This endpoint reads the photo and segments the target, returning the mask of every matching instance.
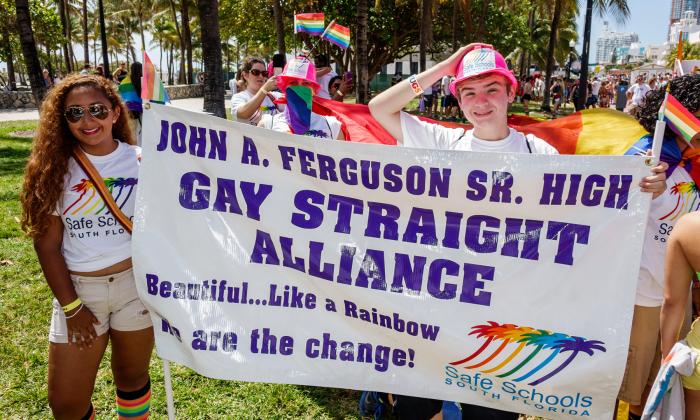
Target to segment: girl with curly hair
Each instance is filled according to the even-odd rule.
[[[96,191],[90,180],[71,155],[74,148],[80,148],[103,178],[115,201],[128,218],[133,216],[138,174],[140,148],[135,146],[127,109],[108,79],[93,75],[70,75],[53,88],[43,102],[38,130],[26,169],[21,198],[23,209],[22,228],[31,237],[46,280],[55,297],[49,337],[48,398],[55,418],[86,419],[95,417],[91,400],[97,371],[109,340],[112,344],[111,366],[117,390],[117,411],[119,418],[148,418],[151,394],[148,368],[154,340],[150,317],[137,295],[131,266],[130,245],[131,238],[111,213]]]
[[[700,157],[697,151],[700,146],[700,139],[696,138],[689,143],[667,127],[664,136],[660,159],[667,164],[666,176],[668,188],[652,202],[648,218],[637,286],[627,364],[621,389],[618,398],[629,403],[631,415],[640,415],[657,372],[661,358],[660,341],[662,304],[664,299],[664,259],[670,235],[679,219],[686,213],[697,211],[700,206],[700,198],[697,186],[690,174],[691,167],[700,164]],[[659,112],[664,100],[665,91],[654,90],[647,93],[637,113],[637,120],[650,133],[643,137],[628,150],[627,155],[643,154],[652,147],[653,135]],[[688,111],[700,116],[700,75],[688,75],[673,79],[670,83],[670,92]]]

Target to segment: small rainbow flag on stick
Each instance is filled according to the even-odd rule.
[[[294,34],[301,32],[307,33],[313,36],[320,36],[324,31],[325,18],[323,13],[302,13],[294,15]]]
[[[143,57],[144,57],[143,64],[143,74],[141,82],[141,100],[164,104],[170,101],[169,97],[162,81],[156,71],[155,67],[145,51],[144,50]]]
[[[321,37],[326,40],[336,45],[342,49],[346,49],[350,43],[350,29],[341,25],[337,24],[334,19],[329,25],[323,33]]]
[[[700,131],[700,120],[690,112],[674,97],[667,92],[662,113],[660,113],[659,118],[665,120],[668,126],[677,134],[682,137],[689,143]]]

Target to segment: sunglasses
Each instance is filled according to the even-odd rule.
[[[256,69],[251,69],[249,72],[254,76],[259,76],[262,74],[263,77],[268,77],[268,73],[269,74],[267,70],[261,70],[263,71]]]
[[[112,110],[103,104],[99,103],[89,105],[85,106],[70,106],[65,110],[64,115],[68,122],[72,123],[76,123],[80,121],[86,114],[86,110],[93,117],[97,119],[102,120],[106,119],[111,111]]]

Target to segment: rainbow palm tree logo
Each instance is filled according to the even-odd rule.
[[[98,215],[106,210],[105,214],[109,214],[109,210],[104,202],[97,192],[91,180],[82,178],[79,182],[71,187],[71,191],[79,192],[80,196],[64,210],[63,215],[69,214],[74,215],[80,214],[83,215],[94,214]],[[137,178],[110,177],[104,179],[105,185],[114,198],[120,210],[129,199],[138,182]]]
[[[511,324],[500,324],[489,320],[486,324],[473,326],[470,334],[486,341],[468,357],[449,363],[454,366],[469,364],[463,368],[470,370],[477,369],[484,374],[495,374],[500,378],[514,377],[512,381],[521,382],[533,377],[538,377],[527,384],[534,386],[547,380],[559,373],[572,363],[577,356],[583,353],[593,356],[596,350],[606,352],[602,342],[545,330]],[[546,358],[534,366],[529,366],[531,361],[543,350],[550,352]],[[561,354],[570,353],[559,365],[550,370],[544,369],[549,365]],[[490,365],[507,347],[510,352],[503,360],[490,367]],[[533,349],[524,357],[517,358],[524,349],[529,346]],[[485,351],[493,344],[502,341],[499,345],[489,353]],[[549,372],[543,375],[537,372]],[[484,352],[484,358],[480,357]]]
[[[674,185],[670,190],[671,194],[678,196],[676,205],[673,210],[661,218],[660,220],[664,220],[668,218],[672,221],[674,221],[683,215],[690,212],[698,210],[700,208],[700,204],[698,188],[696,183],[691,181],[692,182],[681,182]]]

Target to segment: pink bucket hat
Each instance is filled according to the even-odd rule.
[[[454,80],[450,83],[449,88],[451,93],[456,96],[456,85],[463,81],[478,76],[493,73],[503,75],[516,90],[518,83],[514,75],[508,68],[504,58],[498,51],[484,46],[474,49],[465,54],[458,67]]]
[[[284,91],[291,80],[300,80],[310,82],[313,86],[314,93],[318,91],[321,88],[316,79],[316,72],[315,65],[307,57],[296,57],[288,62],[285,66],[283,71],[277,78],[277,84],[280,90]]]

